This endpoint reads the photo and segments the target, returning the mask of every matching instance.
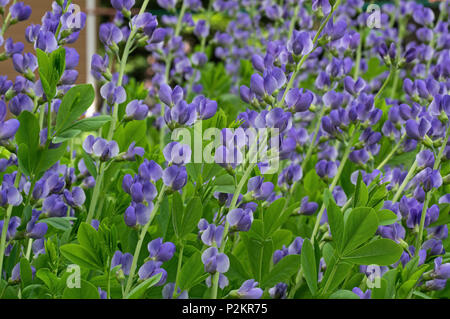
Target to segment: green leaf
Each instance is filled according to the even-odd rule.
[[[305,279],[310,290],[312,295],[316,295],[317,291],[318,272],[317,267],[313,245],[311,243],[309,239],[305,239],[302,246],[301,255],[301,263]]]
[[[382,238],[371,242],[345,255],[342,259],[361,265],[367,265],[376,264],[381,266],[385,266],[390,265],[398,261],[403,251],[401,247],[393,241],[389,239]]]
[[[345,223],[344,230],[344,237],[342,247],[342,251],[344,254],[351,251],[359,246],[371,238],[375,233],[378,227],[378,221],[375,210],[373,208],[363,207],[359,207],[353,209],[350,213]]]
[[[97,169],[91,157],[83,150],[83,159],[86,167],[89,173],[96,179],[97,177]]]
[[[60,133],[52,139],[52,142],[56,144],[59,143],[69,140],[79,135],[82,132],[79,130],[66,130]]]
[[[41,219],[40,222],[43,222],[59,230],[66,231],[72,228],[72,224],[70,222],[71,220],[75,220],[77,218],[69,217],[48,217],[50,218]]]
[[[375,280],[379,280],[379,287],[377,287],[375,286],[372,290],[371,298],[374,299],[388,299],[387,292],[388,294],[388,284],[386,279],[382,278],[375,278]]]
[[[61,103],[57,116],[56,121],[55,134],[56,136],[71,126],[92,104],[94,100],[95,96],[95,92],[91,84],[84,84],[82,85],[78,85],[70,89],[64,96]]]
[[[360,297],[351,291],[347,290],[339,290],[330,295],[329,299],[360,299]]]
[[[202,204],[200,198],[197,196],[191,199],[183,213],[181,226],[180,231],[180,237],[185,238],[189,234],[196,228],[198,223],[201,218],[203,213],[203,209]]]
[[[139,299],[143,297],[147,290],[154,286],[155,285],[160,281],[162,274],[163,273],[159,273],[149,278],[143,282],[141,283],[130,292],[125,298],[126,299]]]
[[[87,281],[81,278],[80,283],[80,288],[75,288],[77,287],[72,288],[66,287],[64,290],[63,294],[62,299],[98,299],[100,298],[98,290],[94,285]]]
[[[398,218],[398,217],[395,213],[390,210],[386,209],[382,209],[384,210],[381,210],[377,213],[378,221],[379,226],[383,226],[392,224],[396,222]]]
[[[44,283],[49,289],[52,293],[55,290],[59,279],[56,275],[47,268],[42,268],[36,271],[36,277],[43,281]]]
[[[216,192],[229,193],[234,193],[235,189],[235,185],[233,177],[230,175],[226,174],[218,177],[215,180],[215,190]]]
[[[270,206],[263,212],[264,216],[264,232],[266,237],[268,237],[274,232],[281,226],[279,222],[280,218],[282,218],[283,209],[286,203],[286,199],[284,198],[280,198],[270,204]]]
[[[17,156],[18,158],[18,165],[20,169],[25,175],[30,176],[31,176],[32,163],[31,162],[32,158],[29,153],[29,149],[27,145],[23,143],[19,145]]]
[[[63,256],[67,258],[70,261],[83,267],[94,270],[102,270],[103,268],[101,261],[86,248],[80,245],[76,244],[66,244],[62,246],[61,245],[60,250]]]
[[[340,209],[336,204],[332,195],[328,188],[326,189],[324,195],[324,200],[327,210],[327,214],[331,232],[333,240],[334,240],[339,248],[341,248],[343,244],[344,226],[344,220],[343,215]]]
[[[291,277],[298,272],[301,264],[301,257],[298,255],[288,255],[280,260],[272,269],[269,273],[264,276],[264,279],[261,283],[261,287],[265,288],[269,288],[275,285],[280,282],[289,282]]]
[[[201,253],[197,251],[193,254],[191,256],[182,267],[180,273],[179,281],[179,285],[181,290],[187,290],[199,283],[204,279],[204,266],[201,260]]]
[[[91,117],[79,120],[75,122],[64,130],[61,134],[62,134],[67,131],[79,131],[81,132],[94,131],[102,127],[108,122],[112,121],[112,117],[108,115],[98,115],[100,116]]]
[[[353,203],[353,207],[362,207],[366,205],[368,200],[368,190],[365,184],[362,180],[362,176],[360,171],[358,177]]]
[[[39,69],[39,73],[43,88],[43,89],[48,101],[49,100],[53,99],[56,94],[56,89],[65,69],[65,51],[64,46],[48,54],[41,50],[37,48],[37,57]]]
[[[26,144],[31,152],[35,152],[39,144],[39,122],[37,118],[31,113],[27,111],[22,111],[18,117],[20,124],[15,137],[17,144]]]
[[[20,276],[22,287],[25,287],[31,283],[32,279],[32,270],[29,262],[26,258],[22,257],[20,260]]]
[[[82,222],[79,227],[78,230],[77,237],[78,241],[84,248],[88,249],[91,253],[95,255],[96,254],[98,249],[101,246],[100,239],[98,232],[91,225],[86,223],[87,222]]]
[[[172,198],[172,221],[175,233],[179,239],[181,236],[183,225],[183,221],[184,207],[181,196],[178,192],[174,192]]]
[[[66,153],[67,149],[67,143],[62,143],[58,148],[42,150],[38,152],[37,157],[36,167],[35,167],[34,171],[40,178],[40,174],[46,171],[58,161],[60,160],[62,156]]]

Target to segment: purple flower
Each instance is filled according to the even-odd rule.
[[[79,62],[80,55],[79,54],[76,49],[67,47],[65,47],[66,67],[66,69],[72,69],[76,68]]]
[[[123,37],[122,31],[116,26],[114,24],[110,23],[105,23],[100,26],[99,35],[100,40],[105,46],[110,47],[122,41]]]
[[[176,5],[177,1],[178,0],[157,0],[158,5],[167,10],[169,10],[169,11],[174,9]]]
[[[280,282],[273,287],[269,289],[269,293],[272,299],[285,299],[287,296],[287,291],[288,285],[284,283]]]
[[[93,155],[97,157],[102,161],[107,161],[112,158],[117,156],[119,152],[119,148],[117,142],[113,140],[108,142],[104,139],[100,138],[96,138],[90,134],[83,143],[83,149],[89,154]]]
[[[132,203],[126,210],[124,215],[124,219],[127,226],[132,227],[136,226],[136,223],[143,226],[147,224],[150,219],[150,216],[154,206],[152,202],[150,202],[147,206],[142,203]]]
[[[25,53],[24,55],[18,54],[14,54],[12,58],[13,62],[14,69],[18,72],[25,75],[25,74],[32,73],[36,70],[37,66],[37,60],[35,56],[31,53]]]
[[[435,159],[434,158],[434,153],[429,150],[424,150],[422,151],[416,155],[416,159],[418,167],[421,169],[428,167],[431,168],[434,166]]]
[[[201,235],[201,239],[204,244],[209,246],[213,246],[214,242],[220,249],[224,227],[220,225],[218,227],[214,224],[208,224],[206,220],[204,219],[203,219],[199,221],[198,227],[200,230]]]
[[[294,88],[289,90],[289,91],[286,95],[285,102],[289,109],[295,110],[295,112],[303,112],[308,110],[312,103],[314,98],[314,95],[309,91],[307,91],[303,93],[303,89]]]
[[[21,278],[20,277],[20,262],[16,264],[12,270],[11,276],[10,280],[13,282],[20,282]],[[31,266],[32,275],[32,279],[34,279],[36,272],[36,270],[34,266]]]
[[[165,185],[175,191],[181,189],[186,185],[187,181],[187,172],[185,167],[184,166],[172,165],[164,170],[162,177]]]
[[[139,155],[139,157],[143,157],[145,152],[144,148],[140,147],[136,147],[136,142],[133,141],[130,145],[127,151],[123,156],[124,159],[128,161],[136,161],[136,159]]]
[[[247,189],[248,193],[250,193],[252,197],[258,200],[262,200],[265,201],[272,194],[274,187],[273,183],[269,182],[263,182],[264,178],[259,176],[255,176],[255,177],[250,178],[247,185]]]
[[[164,243],[162,238],[157,238],[150,242],[147,247],[150,254],[150,258],[155,259],[153,260],[164,262],[170,260],[173,256],[175,252],[176,247],[175,246],[172,242],[168,242]]]
[[[147,105],[146,104],[145,105],[143,100],[133,100],[126,106],[126,110],[125,110],[127,118],[137,120],[142,120],[146,118],[149,110]]]
[[[9,108],[11,112],[12,113],[17,116],[23,111],[25,110],[30,112],[34,109],[34,104],[32,100],[28,95],[23,94],[19,94],[15,96],[12,99],[9,104]]]
[[[298,181],[303,177],[303,173],[302,169],[300,165],[292,164],[291,165],[284,169],[283,170],[280,174],[278,180],[278,185],[282,185],[285,184],[289,187],[294,183]]]
[[[300,31],[294,30],[293,36],[292,37],[288,42],[287,47],[289,51],[290,52],[295,55],[303,55],[303,56],[310,53],[313,49],[313,43],[311,37],[309,33],[305,31]]]
[[[194,29],[194,34],[199,38],[206,38],[209,34],[209,27],[208,23],[204,20],[199,20],[196,25]]]
[[[78,187],[74,187],[71,192],[70,190],[64,189],[64,197],[66,201],[70,206],[75,207],[80,207],[84,204],[86,197],[84,192],[82,188]]]
[[[394,224],[383,226],[379,226],[377,232],[381,237],[390,239],[395,241],[399,244],[405,237],[405,230],[401,224],[399,223],[394,223]]]
[[[241,299],[258,299],[262,297],[263,291],[262,289],[257,287],[259,283],[252,279],[249,280],[245,281],[240,288],[236,291],[236,295]]]
[[[328,15],[331,11],[331,6],[329,0],[312,0],[312,7],[313,11],[322,10],[322,11],[324,15]]]
[[[166,123],[169,127],[173,128],[177,126],[189,126],[194,124],[197,118],[196,108],[194,104],[187,104],[187,101],[182,100],[175,105],[175,106],[171,108],[167,107],[164,114],[164,119]]]
[[[146,180],[150,180],[154,182],[158,181],[162,176],[163,172],[160,166],[154,161],[153,160],[149,161],[148,159],[144,159],[144,162],[140,165],[138,170],[139,172],[139,176],[144,179]]]
[[[328,161],[324,160],[320,160],[316,165],[315,167],[317,175],[321,177],[322,178],[326,178],[330,179],[334,177],[336,175],[337,171],[337,166],[336,162]]]
[[[303,198],[302,199],[300,209],[299,208],[298,214],[306,215],[308,216],[313,214],[317,211],[318,207],[318,204],[315,202],[309,202],[309,197],[307,196]]]
[[[210,247],[204,251],[201,258],[204,265],[205,271],[211,274],[218,272],[220,273],[224,273],[228,271],[230,264],[228,257],[224,253],[220,253],[216,247]]]
[[[448,263],[442,264],[442,257],[439,257],[434,260],[434,263],[435,265],[432,276],[435,279],[446,279],[450,278],[450,263]]]
[[[194,98],[192,102],[195,106],[196,111],[198,115],[198,118],[202,120],[206,120],[212,117],[216,114],[217,108],[217,102],[206,98],[202,95],[199,95]]]
[[[40,31],[37,38],[36,43],[36,48],[38,48],[48,53],[53,51],[57,49],[58,48],[58,44],[56,40],[55,36],[52,32],[46,31]]]
[[[238,231],[249,231],[253,221],[253,212],[249,209],[245,209],[237,208],[232,210],[227,214],[226,218],[231,228],[231,230]]]
[[[109,82],[105,84],[101,87],[100,93],[101,91],[101,96],[106,100],[109,105],[120,104],[125,102],[127,97],[125,89],[121,86],[116,86],[113,82]]]
[[[365,87],[366,85],[365,81],[361,78],[358,78],[355,82],[350,76],[346,76],[344,80],[344,89],[349,93],[355,96],[359,94]]]
[[[109,58],[107,54],[102,58],[102,57],[96,54],[95,53],[92,57],[91,68],[91,72],[97,80],[102,80],[103,76],[103,74],[107,72],[108,71],[109,63]]]
[[[129,275],[130,270],[131,268],[133,257],[130,253],[124,253],[124,255],[121,251],[117,250],[114,254],[111,260],[111,269],[119,265],[121,266],[121,269],[125,275]]]
[[[66,217],[68,208],[60,196],[56,194],[52,194],[46,198],[45,199],[42,206],[42,210],[43,212],[48,214],[49,217]]]
[[[0,142],[2,143],[14,137],[20,125],[20,122],[16,119],[11,119],[4,122],[0,122]],[[2,102],[0,102],[1,106]]]
[[[131,21],[131,25],[139,30],[142,30],[147,37],[152,37],[153,34],[158,25],[158,23],[156,17],[149,13],[145,12],[146,13],[139,14],[133,17]]]
[[[18,21],[22,21],[26,20],[30,17],[32,10],[30,6],[24,4],[24,2],[19,2],[10,7],[11,18]]]
[[[415,120],[411,119],[407,120],[407,121],[405,125],[405,129],[408,136],[409,137],[416,140],[422,140],[430,129],[431,127],[431,123],[427,120],[423,118],[422,118],[418,125]]]
[[[172,299],[174,295],[175,287],[175,283],[167,283],[169,284],[165,285],[162,291],[163,300],[164,299]],[[176,296],[177,295],[178,295],[177,299],[187,299],[189,298],[187,290],[181,291],[182,290],[178,287]]]
[[[177,85],[173,90],[166,84],[161,84],[159,92],[159,97],[161,101],[165,104],[169,106],[172,106],[179,103],[179,102],[183,100],[184,93],[182,88],[181,87]]]
[[[163,151],[164,156],[167,162],[168,162],[170,166],[172,163],[178,165],[182,165],[190,162],[191,154],[191,150],[189,146],[185,144],[181,144],[177,142],[172,142],[167,145],[166,146]]]
[[[111,0],[111,4],[116,10],[121,11],[125,10],[128,11],[134,6],[135,2],[135,0]]]
[[[21,54],[24,49],[24,44],[20,42],[18,42],[14,43],[12,39],[13,38],[8,38],[5,42],[5,53],[7,57],[11,57],[16,54]]]
[[[162,275],[160,281],[154,286],[160,286],[164,285],[167,279],[167,271],[161,268],[162,262],[155,261],[151,260],[142,265],[139,270],[138,273],[140,280],[145,280],[158,274],[161,273]]]
[[[356,294],[361,299],[370,299],[371,295],[371,290],[369,290],[369,289],[364,292],[358,287],[356,287],[352,289],[352,292]]]

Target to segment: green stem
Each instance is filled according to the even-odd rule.
[[[347,161],[350,154],[353,143],[348,143],[344,154],[340,164],[336,175],[332,181],[331,185],[329,186],[329,190],[332,191],[335,187],[337,184],[342,173],[344,167]],[[325,209],[325,203],[323,203],[320,211],[317,217],[311,237],[311,242],[313,243],[319,227],[321,219]]]
[[[180,250],[178,260],[177,271],[176,276],[175,285],[172,298],[175,298],[177,294],[177,290],[179,286],[179,277],[181,270],[183,255],[184,250],[184,246],[182,243],[178,246],[180,246]]]
[[[11,16],[11,12],[8,12],[8,13],[4,21],[2,28],[0,30],[0,37],[3,37],[4,35],[4,34],[10,25]],[[15,3],[16,5],[17,0],[14,0],[12,4],[11,5],[12,7]]]
[[[374,98],[374,101],[376,101],[381,95],[387,86],[391,79],[393,75],[394,74],[396,73],[396,69],[393,67],[391,67],[388,77],[385,80],[382,86]]]
[[[402,17],[400,12],[400,18],[398,24],[398,30],[399,30],[397,42],[397,50],[396,51],[398,59],[400,59],[402,55],[402,43],[405,31],[406,31],[406,23],[404,22],[404,18]],[[399,77],[399,73],[400,71],[396,68],[395,67],[394,80],[393,84],[392,86],[391,93],[390,95],[392,99],[393,97],[394,99],[397,88]]]
[[[229,211],[230,211],[236,208],[236,204],[240,193],[245,183],[248,179],[251,173],[256,165],[256,163],[251,163],[248,167],[240,181],[233,195],[232,200],[230,204]],[[218,286],[219,280],[219,274],[218,272],[213,275],[213,281],[211,293],[211,299],[217,299]],[[223,253],[225,249],[226,243],[226,239],[228,234],[229,228],[229,223],[226,221],[221,243],[220,252]]]
[[[355,82],[358,79],[360,71],[360,68],[362,55],[363,39],[361,35],[360,40],[358,46],[356,58],[354,75],[353,78]]]
[[[124,51],[120,63],[119,74],[117,82],[117,86],[121,86],[122,84],[129,55],[133,44],[134,44],[135,36],[139,30],[137,28],[133,27],[130,32],[130,34],[125,45]],[[119,106],[116,102],[113,107],[113,119],[112,119],[108,135],[108,140],[112,139],[118,120],[118,112]],[[139,15],[143,14],[148,6],[149,0],[144,0]]]
[[[429,72],[430,67],[433,60],[436,43],[438,37],[438,33],[436,32],[435,32],[431,41],[429,45],[432,49],[433,55],[427,62],[426,67],[426,74],[430,73]],[[435,25],[435,28],[441,23],[445,15],[445,10],[441,10],[437,21]]]
[[[131,289],[134,277],[136,270],[139,257],[142,245],[146,234],[158,210],[164,196],[166,190],[166,186],[164,184],[161,190],[158,197],[154,207],[151,213],[150,218],[146,225],[142,229],[136,247],[133,257],[133,259],[125,290],[124,297],[126,297]]]
[[[31,252],[32,245],[33,243],[33,239],[31,238],[29,238],[28,243],[26,254],[26,256],[25,256],[28,261],[30,260]]]
[[[312,141],[310,143],[305,157],[302,163],[301,168],[302,166],[302,171],[304,171],[312,155],[313,151],[321,124],[322,117],[324,116],[325,112],[325,107],[322,107],[321,111],[319,115],[318,121],[316,124],[316,125]]]
[[[294,14],[291,21],[289,29],[288,40],[292,37],[296,22],[297,22],[299,11],[301,7],[301,1],[297,1],[297,4],[295,8]]]
[[[0,278],[3,277],[3,262],[6,246],[6,240],[7,232],[10,220],[13,207],[12,205],[8,205],[6,212],[6,215],[4,221],[1,235],[0,248]],[[21,173],[18,169],[14,185],[17,188],[19,184],[21,177]]]
[[[416,159],[408,172],[407,176],[405,178],[399,188],[395,194],[393,198],[392,203],[393,204],[397,202],[406,186],[412,178],[414,175],[417,168],[418,162],[417,164],[417,159]],[[420,153],[424,148],[423,144],[419,152]]]
[[[431,190],[426,194],[426,198],[423,207],[420,224],[418,235],[416,239],[416,251],[419,251],[420,246],[422,242],[426,213],[431,195],[432,194],[432,190]],[[441,146],[440,150],[437,157],[434,165],[433,170],[438,170],[441,162],[444,151],[446,147],[450,132],[450,125],[448,125],[443,143]]]
[[[99,168],[99,174],[98,172],[96,183],[94,187],[93,194],[89,208],[88,214],[87,216],[86,223],[90,224],[94,215],[95,209],[97,205],[97,202],[100,194],[101,186],[103,182],[105,169],[104,168],[104,163],[100,163]]]
[[[317,47],[316,45],[321,34],[324,28],[331,18],[334,12],[340,4],[340,0],[337,0],[335,4],[332,8],[330,13],[329,14],[320,26],[312,42],[313,42],[313,48],[311,52],[305,55],[303,55],[295,70],[291,76],[286,88],[280,101],[278,102],[277,107],[282,107],[283,104],[286,96],[288,92],[292,87],[295,79],[302,66],[307,59],[310,55]]]
[[[127,40],[124,50],[122,58],[120,62],[119,77],[118,75],[117,86],[121,86],[123,79],[127,62],[132,46],[134,42],[134,38],[138,31],[135,27],[133,27]],[[103,164],[100,164],[98,177],[94,188],[93,195],[89,209],[89,211],[86,222],[88,223],[92,220],[97,203],[99,194],[101,189],[101,185],[104,177],[105,170]],[[112,139],[115,131],[118,120],[118,112],[119,106],[116,102],[113,107],[113,118],[111,122],[108,134],[108,140]],[[144,0],[144,2],[139,13],[139,15],[144,13],[148,5],[149,0]]]
[[[379,170],[381,170],[386,164],[395,154],[399,148],[406,137],[406,133],[404,133],[401,137],[400,139],[391,151],[385,158],[377,167],[376,169]]]

